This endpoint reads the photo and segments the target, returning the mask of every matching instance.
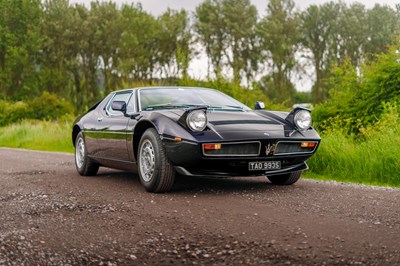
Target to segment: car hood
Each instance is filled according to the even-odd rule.
[[[280,122],[267,115],[254,112],[219,112],[217,111],[208,113],[208,121],[211,126],[216,129],[220,132],[231,131],[259,131],[272,130],[279,131],[283,130],[283,123]]]
[[[232,111],[207,111],[208,127],[213,133],[217,135],[219,140],[230,140],[235,139],[240,140],[245,138],[248,139],[256,139],[268,137],[277,138],[285,137],[284,129],[285,123],[283,118],[272,113],[266,112],[248,111],[244,112]],[[184,111],[178,110],[163,112],[163,115],[165,115],[176,121],[183,115]]]

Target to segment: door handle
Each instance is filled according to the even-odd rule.
[[[128,116],[132,119],[134,119],[138,120],[142,118],[141,114],[139,113],[134,113],[136,114],[131,114]]]
[[[97,120],[97,122],[102,122],[103,118],[102,117],[98,117]]]

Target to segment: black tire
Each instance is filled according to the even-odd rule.
[[[148,192],[155,192],[157,193],[169,191],[172,187],[175,179],[175,170],[173,166],[167,158],[158,133],[154,128],[149,128],[143,134],[140,141],[138,151],[138,173],[142,184]]]
[[[98,164],[88,157],[86,147],[85,140],[83,136],[82,132],[79,132],[75,141],[75,162],[76,168],[79,174],[83,176],[93,176],[97,174],[99,168],[99,164]]]
[[[276,185],[291,185],[295,183],[299,180],[302,173],[302,171],[297,171],[292,173],[280,175],[268,176],[267,177],[271,182],[272,183]]]

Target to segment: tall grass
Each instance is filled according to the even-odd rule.
[[[25,120],[24,121],[4,127],[0,128],[0,147],[21,148],[49,151],[74,152],[74,150],[71,139],[71,122],[67,121],[47,121]]]
[[[379,122],[370,127],[361,129],[362,136],[357,136],[347,135],[339,128],[334,128],[324,133],[322,139],[319,149],[315,155],[310,159],[309,164],[311,171],[309,177],[318,177],[314,174],[330,179],[341,181],[361,183],[368,184],[400,187],[400,130],[398,113],[394,112],[389,112],[383,116]]]

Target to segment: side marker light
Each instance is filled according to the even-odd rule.
[[[301,144],[301,148],[312,148],[316,146],[316,142],[302,142]]]
[[[217,150],[221,149],[221,144],[203,144],[203,149],[206,150]]]

